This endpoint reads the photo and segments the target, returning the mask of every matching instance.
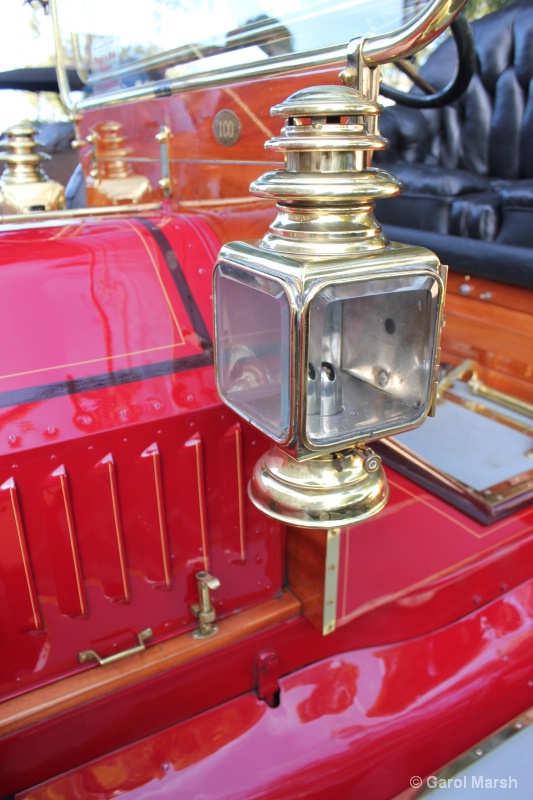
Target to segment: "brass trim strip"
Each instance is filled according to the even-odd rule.
[[[444,396],[447,400],[463,407],[482,416],[493,420],[521,433],[528,435],[533,435],[533,426],[488,407],[480,402],[463,397],[455,394],[451,391],[447,391]],[[487,394],[486,397],[494,402],[498,402]]]
[[[533,404],[527,402],[492,388],[478,379],[476,374],[468,382],[468,388],[473,395],[483,397],[501,405],[511,410],[529,417],[533,418]],[[533,433],[533,427],[529,428]]]
[[[162,204],[158,202],[155,203],[133,204],[118,206],[107,206],[88,208],[67,209],[52,211],[41,211],[33,215],[27,214],[16,214],[0,215],[0,225],[4,226],[21,223],[26,229],[29,225],[42,226],[42,221],[59,221],[87,217],[115,215],[139,213],[151,211],[158,211],[162,209]]]
[[[223,206],[243,205],[253,203],[257,203],[271,206],[272,204],[270,200],[265,200],[260,198],[249,196],[244,197],[233,197],[220,199],[204,200],[195,200],[179,201],[179,208],[200,208],[204,207],[207,208],[212,207],[217,208]]]
[[[325,564],[323,614],[323,625],[322,634],[326,635],[335,631],[337,622],[337,602],[340,560],[341,528],[337,527],[327,530]],[[347,530],[345,536],[349,537],[349,533]]]
[[[245,539],[244,512],[244,490],[243,492],[244,478],[242,464],[242,430],[239,423],[235,429],[237,473],[238,503],[239,531],[239,537],[241,554],[241,558],[244,563],[246,558]]]
[[[471,377],[466,381],[466,385],[471,394],[487,399],[510,410],[528,417],[533,418],[533,404],[521,399],[495,389],[480,380],[479,375],[480,364],[471,359],[467,359],[449,371],[439,380],[438,393],[439,397],[452,388],[455,382],[463,379],[466,374],[471,373]],[[506,415],[501,415],[502,421],[511,420]],[[524,422],[524,429],[533,431],[527,427]]]

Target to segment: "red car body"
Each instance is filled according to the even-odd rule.
[[[162,123],[171,129],[171,198],[154,188],[158,209],[29,221],[0,230],[0,365],[0,613],[1,667],[0,795],[21,798],[298,798],[393,798],[415,778],[433,773],[532,705],[533,510],[525,507],[485,526],[393,468],[387,468],[391,497],[383,513],[341,532],[335,633],[323,637],[287,578],[286,526],[261,514],[248,497],[247,486],[253,466],[268,446],[266,438],[224,406],[216,390],[213,367],[212,268],[220,246],[231,239],[260,237],[274,214],[271,203],[247,198],[247,184],[269,164],[261,146],[272,130],[268,107],[299,87],[332,79],[330,68],[208,89],[86,113],[79,126],[83,137],[106,115],[124,126],[135,165],[157,187],[160,165],[156,135]],[[220,633],[203,641],[192,640],[197,571],[215,574],[221,585],[212,595]],[[212,119],[225,108],[241,116],[243,131],[236,150],[213,142]],[[452,279],[449,333],[442,346],[455,359],[468,324],[454,309],[460,298]],[[79,654],[89,650],[111,663],[80,662]],[[81,151],[86,175],[92,167],[89,145]],[[138,633],[152,631],[139,653]],[[112,659],[123,650],[133,651],[127,659]]]

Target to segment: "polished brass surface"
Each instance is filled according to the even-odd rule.
[[[417,427],[434,407],[446,274],[436,255],[425,249],[390,242],[374,216],[374,200],[399,195],[403,184],[387,172],[371,167],[372,153],[387,146],[376,130],[380,107],[376,101],[379,74],[364,63],[362,45],[357,54],[356,89],[348,86],[316,86],[297,92],[270,110],[272,116],[286,119],[280,134],[266,142],[266,150],[284,156],[285,168],[264,174],[250,185],[252,194],[277,200],[277,217],[259,243],[236,242],[222,247],[215,271],[215,353],[217,385],[224,401],[278,444],[256,464],[249,486],[250,499],[269,516],[297,527],[329,529],[362,521],[381,510],[387,501],[387,486],[381,463],[365,442]],[[238,310],[230,311],[235,285],[261,309],[264,295],[279,298],[271,308],[283,321],[277,328],[262,321],[261,335],[268,331],[264,361],[256,344],[246,347],[246,336],[259,337],[252,320],[232,326]],[[429,311],[422,319],[422,300],[414,308],[412,292],[419,293]]]
[[[445,279],[445,272],[436,256],[426,249],[389,242],[374,215],[374,198],[396,195],[401,191],[401,183],[388,173],[368,166],[370,152],[384,147],[384,140],[377,134],[369,133],[369,123],[379,114],[379,106],[358,91],[345,86],[318,86],[298,92],[272,109],[272,115],[287,118],[281,134],[267,142],[266,148],[286,155],[286,168],[264,174],[251,184],[253,194],[277,199],[277,216],[259,245],[238,242],[222,247],[218,264],[233,265],[250,274],[264,274],[284,287],[291,310],[291,325],[294,357],[289,404],[292,426],[285,438],[275,436],[249,413],[247,418],[296,458],[303,459],[410,428],[421,423],[432,407],[436,381]],[[305,417],[313,412],[314,399],[307,363],[310,345],[309,310],[315,298],[337,285],[364,283],[377,278],[384,281],[427,281],[439,295],[439,308],[435,331],[427,336],[436,337],[426,367],[431,373],[431,391],[428,405],[421,404],[416,419],[402,424],[395,419],[389,426],[382,414],[379,420],[379,431],[338,439],[335,444],[310,440]],[[341,396],[320,409],[320,416],[342,411]],[[408,347],[402,357],[402,375],[412,370],[411,355]],[[379,387],[379,377],[368,374],[364,381]],[[226,402],[240,414],[239,406],[221,392]],[[404,331],[411,324],[398,308]],[[219,344],[215,342],[217,364],[219,360]],[[217,327],[218,310],[215,302],[215,323]]]
[[[446,400],[456,403],[479,415],[500,423],[512,429],[533,437],[533,425],[503,412],[495,409],[493,405],[489,406],[479,401],[456,395],[452,391],[448,391],[445,395]],[[498,401],[488,396],[487,399],[496,404],[501,405]],[[510,410],[514,411],[519,414],[523,413],[516,409],[512,409],[509,405]],[[470,381],[465,385],[470,392]]]
[[[355,448],[337,454],[325,455],[304,461],[297,461],[275,446],[267,452],[256,464],[250,481],[249,492],[252,502],[269,516],[288,524],[304,527],[324,529],[354,524],[372,516],[383,508],[388,498],[388,487],[382,466],[369,472],[365,468],[365,456]]]
[[[386,140],[368,130],[368,121],[379,114],[380,107],[360,92],[345,86],[318,86],[297,92],[271,110],[271,116],[283,117],[287,120],[280,136],[267,141],[266,150],[285,154],[286,169],[266,173],[251,184],[250,191],[255,195],[278,199],[278,216],[260,245],[263,249],[289,255],[305,255],[322,259],[328,256],[345,256],[382,249],[389,243],[373,213],[374,200],[400,194],[402,183],[385,171],[369,167],[369,153],[386,148]]]
[[[154,203],[134,204],[126,206],[104,206],[96,208],[87,208],[65,209],[54,211],[39,212],[38,219],[35,224],[42,225],[43,221],[52,222],[60,222],[78,218],[108,215],[116,215],[157,211],[161,209],[161,203],[155,201]],[[3,215],[2,222],[6,225],[14,225],[23,224],[27,227],[33,224],[33,219],[28,220],[28,215],[20,214],[15,214]]]
[[[395,31],[363,39],[362,50],[363,57],[368,67],[374,67],[410,57],[427,46],[439,36],[453,21],[465,4],[466,0],[432,0],[419,15],[405,25]]]
[[[128,161],[130,150],[127,146],[121,123],[112,121],[103,121],[92,128],[87,140],[93,149],[93,166],[86,180],[87,205],[98,207],[112,205],[138,204],[149,201],[152,197],[152,185],[146,176],[135,174]]]
[[[0,209],[3,215],[18,214],[26,214],[64,209],[65,204],[64,189],[62,185],[48,177],[41,167],[41,162],[51,157],[46,154],[39,152],[36,137],[39,131],[29,123],[11,127],[6,132],[6,137],[1,143],[0,160],[6,164],[0,180]]]
[[[433,252],[388,241],[374,215],[374,200],[399,194],[403,185],[387,172],[370,167],[371,153],[387,145],[377,133],[378,104],[361,91],[344,86],[318,86],[298,92],[271,110],[272,115],[286,119],[280,135],[268,141],[265,148],[285,156],[285,168],[261,176],[250,186],[252,194],[277,199],[277,217],[259,244],[236,242],[222,248],[215,273],[215,298],[217,294],[217,275],[239,275],[243,286],[268,285],[273,295],[285,296],[290,315],[281,349],[286,348],[290,391],[281,398],[289,407],[287,428],[269,430],[270,419],[243,412],[238,397],[240,390],[268,397],[271,390],[267,366],[258,357],[242,354],[236,338],[234,358],[246,365],[235,375],[230,394],[222,389],[217,368],[217,384],[224,401],[279,444],[255,464],[248,490],[253,503],[269,516],[293,527],[328,530],[330,572],[326,572],[322,633],[334,631],[337,569],[333,555],[338,542],[332,531],[367,519],[380,511],[387,502],[388,488],[380,458],[364,442],[420,425],[434,404],[446,272]],[[388,317],[389,301],[378,301],[394,286],[424,285],[438,301],[434,320],[422,336],[430,340],[423,364],[430,392],[406,419],[388,413],[388,394],[383,390],[392,376],[375,361],[366,364],[358,386],[359,400],[343,398],[333,361],[340,373],[351,374],[349,364],[356,364],[358,342],[343,334],[342,327],[330,334],[341,341],[344,358],[322,358],[322,372],[315,370],[310,354],[317,351],[310,319],[316,297],[334,297],[334,287],[351,287],[364,287],[371,281],[375,318]],[[420,369],[413,343],[394,361],[400,383]],[[413,328],[406,299],[396,304],[394,314],[400,328],[416,339],[421,333]],[[364,425],[364,434],[354,429],[358,406],[378,408],[371,424]],[[374,75],[364,66],[361,84],[374,93]],[[338,417],[345,418],[350,429],[338,434]],[[215,338],[216,362],[220,364],[223,345]],[[341,345],[327,345],[322,342],[320,353],[337,351]],[[219,310],[215,301],[215,329],[219,332]],[[376,328],[363,334],[371,338],[378,333]]]
[[[200,639],[207,638],[218,632],[218,627],[215,623],[216,615],[216,611],[212,605],[210,592],[220,588],[220,583],[219,579],[204,571],[198,571],[195,576],[197,587],[199,602],[191,607],[192,614],[199,620],[199,627],[193,631],[191,635],[193,639]]]
[[[172,187],[170,165],[170,152],[169,148],[171,135],[170,127],[162,125],[155,137],[160,146],[160,155],[162,176],[158,183],[160,189],[162,190],[166,198],[172,196]]]
[[[80,663],[84,664],[92,660],[95,660],[102,666],[116,662],[143,651],[146,649],[145,643],[152,638],[153,632],[151,628],[147,628],[139,633],[137,637],[139,643],[135,646],[106,657],[102,657],[93,650],[88,650],[80,652],[78,658]]]
[[[340,526],[327,530],[326,553],[324,597],[323,606],[322,629],[323,636],[333,632],[336,628],[340,554],[341,532]]]
[[[485,398],[516,412],[524,415],[533,418],[533,405],[526,401],[495,389],[489,386],[478,378],[477,373],[474,373],[467,384],[470,391],[473,395]]]
[[[473,360],[469,359],[462,362],[443,376],[438,383],[438,396],[442,397],[447,390],[458,380],[469,374],[471,375],[467,382],[468,389],[474,395],[494,402],[517,413],[533,418],[533,405],[526,401],[495,389],[489,386],[480,379],[478,375],[479,371],[479,365]]]

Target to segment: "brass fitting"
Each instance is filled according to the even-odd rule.
[[[38,152],[36,137],[38,130],[28,123],[10,127],[6,132],[6,138],[0,143],[2,150],[0,158],[6,165],[0,179],[0,207],[2,214],[27,214],[64,209],[65,205],[64,189],[61,184],[50,179],[42,169],[41,162],[51,157],[45,153]]]

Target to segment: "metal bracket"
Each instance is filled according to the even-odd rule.
[[[96,140],[98,139],[98,135],[95,131],[91,131],[87,136],[85,141],[90,145],[91,149],[91,155],[90,168],[89,173],[92,178],[97,179],[99,178],[99,170],[97,158],[96,153]]]
[[[107,657],[101,657],[93,650],[88,650],[80,652],[78,656],[79,661],[82,665],[91,660],[96,660],[102,666],[118,661],[145,650],[145,642],[152,638],[153,632],[151,627],[142,631],[137,635],[138,645]]]
[[[280,701],[279,698],[280,693],[279,680],[279,661],[277,653],[273,650],[267,650],[259,653],[256,658],[255,662],[256,686],[257,696],[264,701],[271,707],[277,707]]]
[[[347,65],[339,74],[339,78],[342,83],[355,89],[373,101],[377,101],[379,95],[380,73],[380,67],[367,64],[363,55],[364,39],[354,39],[349,42],[347,50]]]
[[[162,176],[158,183],[165,197],[170,197],[172,193],[172,185],[170,167],[170,159],[169,144],[171,136],[171,131],[169,127],[162,125],[155,137],[156,141],[160,144],[160,150],[161,170]]]
[[[195,576],[197,583],[197,587],[199,603],[191,606],[191,610],[194,615],[199,621],[199,627],[192,632],[191,636],[195,639],[201,639],[206,638],[214,634],[218,631],[218,627],[215,623],[216,616],[216,612],[211,603],[210,592],[220,588],[220,581],[215,577],[204,571],[196,572]]]

